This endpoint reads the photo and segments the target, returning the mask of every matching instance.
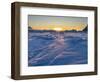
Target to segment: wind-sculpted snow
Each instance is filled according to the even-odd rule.
[[[41,32],[43,33],[39,32],[33,32],[35,31],[31,32],[29,30],[28,39],[28,66],[41,66],[58,65],[62,65],[79,64],[85,64],[89,63],[87,61],[87,32]]]

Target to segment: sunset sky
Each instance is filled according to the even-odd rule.
[[[28,26],[32,27],[33,30],[59,30],[63,31],[68,30],[75,30],[80,31],[84,29],[87,25],[88,21],[88,18],[86,17],[75,17],[61,16],[48,16],[42,15],[44,16],[40,15],[29,15],[28,18]]]

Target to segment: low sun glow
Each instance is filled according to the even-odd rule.
[[[53,30],[58,31],[63,31],[63,29],[58,27],[54,28],[53,29]]]

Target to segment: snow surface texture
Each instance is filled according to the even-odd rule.
[[[89,63],[87,61],[88,58],[87,57],[87,48],[88,50],[87,41],[87,32],[42,32],[36,31],[38,32],[33,31],[29,31],[28,34],[28,66],[44,66],[59,65],[63,65],[80,64],[85,64]]]

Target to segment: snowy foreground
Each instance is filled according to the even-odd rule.
[[[42,32],[36,32],[32,31],[30,32],[29,30],[28,39],[28,66],[41,66],[62,65],[79,64],[85,64],[89,63],[87,61],[88,58],[87,57],[87,33],[85,32],[44,32],[40,33]]]

